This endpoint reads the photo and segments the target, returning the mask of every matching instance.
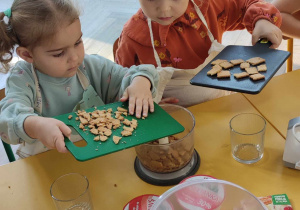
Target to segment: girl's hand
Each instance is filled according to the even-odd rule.
[[[58,152],[64,153],[68,152],[67,148],[65,146],[64,140],[64,136],[70,137],[71,133],[71,129],[61,121],[51,118],[42,117],[36,116],[28,116],[24,122],[24,128],[27,135],[42,142],[47,148],[52,149],[57,149]]]
[[[151,90],[151,84],[149,80],[145,77],[141,76],[138,76],[133,79],[132,83],[128,86],[123,95],[120,101],[123,102],[129,99],[129,105],[128,110],[129,108],[129,114],[133,115],[135,110],[136,115],[137,119],[141,117],[141,113],[143,113],[143,117],[147,117],[149,109],[150,107],[150,112],[154,112],[154,105]]]
[[[280,29],[276,26],[267,20],[263,19],[261,19],[256,22],[252,35],[252,45],[255,45],[261,38],[265,38],[269,40],[272,44],[270,48],[274,48],[273,49],[277,48],[280,44],[282,40],[282,33]]]

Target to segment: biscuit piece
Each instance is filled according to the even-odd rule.
[[[262,65],[257,66],[257,68],[259,72],[263,72],[267,71],[267,67],[266,64],[262,64]]]
[[[248,62],[252,65],[257,65],[261,63],[265,62],[265,59],[258,57],[254,57],[252,58],[247,60],[247,62]]]
[[[257,74],[258,72],[256,67],[252,67],[248,68],[245,68],[246,72],[251,75],[253,74]]]
[[[244,62],[246,62],[242,59],[238,59],[234,60],[229,61],[234,65],[238,65]]]
[[[225,69],[228,69],[233,67],[234,65],[233,64],[228,62],[229,61],[226,61],[219,64],[219,65]]]
[[[245,78],[243,77],[247,77],[250,75],[246,72],[241,72],[243,73],[238,73],[234,74],[234,77],[238,79]]]
[[[116,145],[117,143],[118,145],[119,141],[123,138],[118,136],[113,136],[113,140]]]
[[[230,79],[230,71],[219,71],[221,72],[217,73],[217,78],[228,78],[229,77]]]
[[[253,80],[260,80],[265,78],[265,76],[259,73],[251,75],[250,74],[250,78]]]
[[[240,64],[240,68],[243,69],[251,67],[250,66],[250,64],[246,62],[244,62]]]
[[[218,59],[216,60],[211,62],[211,65],[217,65],[223,62],[226,62],[227,60]]]
[[[207,76],[208,75],[212,76],[216,74],[222,70],[222,67],[220,65],[216,65],[212,67],[212,69],[207,72]]]

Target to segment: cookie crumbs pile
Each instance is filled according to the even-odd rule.
[[[117,145],[123,136],[131,136],[133,131],[137,128],[137,120],[133,119],[131,121],[125,118],[128,114],[128,110],[121,107],[118,107],[113,116],[112,109],[110,108],[106,110],[95,110],[92,112],[87,112],[84,110],[78,110],[76,114],[77,114],[76,120],[80,120],[79,128],[84,131],[88,130],[87,127],[89,128],[91,133],[95,136],[93,141],[100,141],[105,142],[112,134],[112,129],[115,130],[121,126],[121,122],[123,125],[123,129],[121,133],[122,137],[114,135],[113,138],[114,143]],[[72,114],[67,118],[72,120]]]

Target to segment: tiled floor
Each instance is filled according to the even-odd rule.
[[[119,35],[125,22],[136,12],[139,7],[139,3],[138,0],[80,0],[78,4],[82,7],[82,11],[81,19],[83,35],[83,40],[85,47],[86,54],[99,54],[109,59],[113,60],[113,54],[112,47],[114,42]],[[243,30],[243,31],[228,32],[224,34],[223,40],[223,44],[227,45],[231,44],[240,45],[251,45],[251,36],[247,31]],[[300,69],[300,41],[295,39],[294,46],[294,69]],[[2,145],[0,143],[0,165],[9,163]],[[3,11],[11,6],[13,0],[0,0],[0,11]],[[0,74],[0,88],[4,85],[4,76]],[[280,49],[286,50],[286,41],[284,41],[279,48]],[[280,71],[285,72],[285,64]],[[17,146],[13,146],[13,150],[15,151]]]

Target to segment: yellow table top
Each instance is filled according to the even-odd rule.
[[[78,162],[69,154],[60,154],[55,151],[47,152],[8,164],[0,167],[0,199],[1,209],[7,210],[20,208],[25,209],[54,209],[49,190],[52,182],[61,175],[72,172],[77,172],[86,176],[90,182],[90,191],[95,209],[116,210],[122,209],[126,203],[135,197],[144,194],[153,194],[160,195],[173,186],[165,187],[150,185],[139,179],[134,170],[134,160],[136,156],[134,148],[126,150],[84,162]],[[285,141],[268,122],[265,137],[265,150],[263,159],[252,165],[241,164],[234,160],[231,155],[230,143],[229,120],[235,115],[242,112],[257,112],[242,94],[237,93],[189,108],[196,118],[195,137],[195,148],[200,155],[201,163],[197,174],[208,175],[235,183],[245,188],[257,196],[263,196],[286,193],[289,197],[295,209],[300,209],[300,193],[298,185],[300,181],[300,172],[283,166],[282,159]]]
[[[243,94],[262,115],[277,129],[280,134],[286,138],[287,131],[288,125],[289,120],[300,116],[300,70],[296,70],[279,76],[273,77],[263,90],[257,95]]]

